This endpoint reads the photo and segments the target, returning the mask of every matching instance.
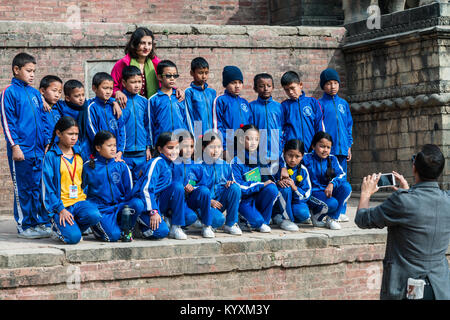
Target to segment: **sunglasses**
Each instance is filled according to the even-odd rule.
[[[161,76],[170,79],[168,78],[172,78],[176,79],[179,78],[180,75],[178,74],[162,74]]]

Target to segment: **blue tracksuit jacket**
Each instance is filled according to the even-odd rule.
[[[337,95],[332,96],[325,93],[319,101],[322,107],[324,114],[324,123],[326,130],[332,137],[333,141],[331,153],[335,155],[348,155],[348,149],[353,145],[352,131],[353,121],[348,102]]]
[[[297,100],[288,99],[282,102],[282,110],[284,118],[283,123],[283,130],[282,147],[288,141],[292,139],[297,139],[304,142],[305,147],[305,151],[308,151],[311,144],[312,139],[316,132],[325,131],[325,128],[323,124],[323,115],[320,104],[315,98],[306,96],[303,91],[302,94]]]
[[[222,159],[218,158],[215,163],[208,163],[204,162],[199,166],[202,171],[201,179],[198,184],[199,185],[206,186],[210,191],[211,195],[211,199],[218,199],[223,192],[224,192],[227,181],[234,181],[231,165]]]
[[[207,83],[205,83],[204,88],[197,86],[192,82],[189,88],[185,89],[185,101],[193,122],[192,127],[195,131],[195,121],[201,121],[201,132],[195,132],[195,136],[202,134],[214,127],[213,122],[213,104],[216,97],[216,91],[213,89],[208,87]]]
[[[267,129],[267,145],[268,155],[271,156],[272,154],[271,149],[273,144],[277,151],[276,157],[278,157],[282,151],[281,146],[283,115],[281,104],[272,99],[272,97],[266,100],[258,97],[258,99],[250,103],[250,108],[252,116],[252,123],[260,129],[260,133],[262,133],[261,129]],[[274,131],[277,130],[278,136]],[[260,143],[260,147],[261,149],[262,140]]]
[[[117,144],[117,152],[124,152],[126,145],[126,137],[125,128],[122,116],[118,119],[114,116],[112,106],[114,99],[110,98],[106,103],[97,97],[88,101],[87,118],[88,122],[87,127],[87,135],[91,147],[96,133],[102,130],[106,130],[109,131],[115,135]]]
[[[148,101],[145,97],[143,97],[138,94],[134,95],[125,90],[122,91],[128,98],[126,107],[122,114],[123,121],[125,125],[126,139],[126,145],[125,152],[145,151],[148,145],[150,147],[150,131],[149,124]]]
[[[154,149],[158,136],[163,132],[173,132],[178,129],[189,130],[193,135],[193,130],[191,127],[192,121],[184,101],[178,102],[175,89],[173,89],[173,93],[170,97],[160,90],[150,98],[148,106],[150,115],[151,136],[150,139],[151,145]]]
[[[202,178],[202,169],[200,165],[192,160],[190,163],[184,163],[181,158],[174,162],[173,181],[180,181],[184,187],[189,183],[190,179],[195,182],[194,188],[199,186],[197,184]]]
[[[40,92],[23,81],[13,77],[10,85],[5,88],[2,93],[0,98],[1,104],[1,111],[2,125],[7,143],[8,148],[14,145],[19,145],[26,158],[42,158],[44,155],[45,146],[50,142],[53,131],[51,115],[43,110],[42,98]]]
[[[248,101],[240,96],[232,96],[226,89],[224,93],[217,97],[214,102],[213,111],[214,116],[213,120],[214,124],[214,129],[222,134],[222,138],[224,150],[226,150],[227,139],[226,132],[227,129],[232,129],[234,131],[244,125],[252,123],[252,116]],[[229,144],[232,141],[228,141]]]
[[[298,200],[308,200],[311,195],[312,189],[311,181],[309,175],[307,168],[302,164],[300,164],[294,168],[290,168],[289,166],[286,166],[286,169],[290,169],[294,172],[290,177],[295,183],[297,187],[297,191],[295,191],[295,195],[297,196]],[[281,172],[281,168],[274,176],[277,182],[280,180]],[[296,178],[301,175],[301,182]]]
[[[314,151],[310,153],[305,153],[302,161],[304,165],[307,169],[309,173],[311,181],[312,187],[312,192],[324,191],[330,182],[333,184],[334,188],[337,188],[344,183],[347,182],[346,178],[346,174],[343,170],[339,163],[337,158],[333,155],[328,155],[331,160],[331,165],[335,172],[336,176],[330,181],[327,180],[326,174],[328,162],[327,159],[321,159]]]
[[[131,172],[125,162],[117,162],[113,159],[107,159],[99,155],[94,159],[96,168],[91,168],[88,161],[83,165],[82,183],[82,187],[87,197],[87,199],[95,203],[103,206],[119,204],[131,199],[133,183]]]

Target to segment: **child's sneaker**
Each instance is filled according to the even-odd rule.
[[[323,220],[323,219],[320,221],[318,220],[321,215],[320,212],[319,214],[311,215],[311,220],[314,227],[325,227],[326,225],[326,224]]]
[[[326,225],[329,229],[334,230],[340,230],[341,228],[340,224],[336,220],[329,217],[327,217],[326,221]]]
[[[238,224],[234,224],[234,225],[230,227],[230,226],[225,225],[224,227],[224,231],[232,235],[242,235],[242,230],[239,228]]]
[[[309,225],[313,224],[312,223],[311,218],[307,218],[307,219],[300,222],[300,224]]]
[[[275,214],[277,215],[273,216],[272,220],[273,224],[279,225],[280,227],[281,223],[282,225],[283,219],[281,214]]]
[[[37,231],[34,227],[31,227],[21,232],[16,235],[20,238],[29,239],[36,239],[41,238],[43,237],[41,233]]]
[[[35,227],[35,230],[42,235],[42,238],[47,238],[51,237],[52,233],[52,231],[51,227],[48,227],[43,224],[42,224]]]
[[[176,225],[172,225],[170,229],[169,236],[171,238],[173,238],[179,240],[186,240],[187,238],[187,236],[181,228],[181,227]]]
[[[211,227],[212,226],[203,226],[202,232],[202,236],[205,238],[214,238],[215,236],[215,235]]]
[[[193,228],[199,228],[197,229],[202,228],[203,228],[203,226],[202,222],[198,219],[191,225]]]
[[[348,216],[345,214],[340,214],[340,215],[337,221],[340,222],[348,222],[349,220]]]
[[[281,229],[288,231],[298,231],[299,229],[297,225],[291,221],[289,220],[284,219],[281,223],[280,226]]]
[[[267,225],[266,224],[262,224],[259,228],[259,230],[258,228],[259,232],[264,233],[269,233],[271,232],[271,228]]]

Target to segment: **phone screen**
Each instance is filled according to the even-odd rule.
[[[393,174],[382,174],[380,177],[380,178],[377,185],[379,186],[377,187],[393,186],[394,184],[394,179]]]

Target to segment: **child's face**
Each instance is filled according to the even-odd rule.
[[[232,95],[237,96],[239,95],[243,87],[243,82],[240,80],[232,80],[226,87],[227,91],[232,94]]]
[[[151,36],[145,36],[141,38],[140,42],[136,51],[136,54],[140,57],[147,57],[150,53],[152,49],[153,45],[153,40]]]
[[[257,81],[257,84],[255,88],[254,89],[258,94],[259,97],[266,100],[272,96],[273,86],[273,82],[271,79],[267,79],[263,78]]]
[[[168,67],[164,68],[162,73],[161,75],[157,75],[158,79],[161,83],[162,88],[169,89],[173,89],[176,85],[176,79],[179,75],[178,76],[177,68],[173,67]]]
[[[57,144],[61,144],[67,148],[72,147],[77,143],[79,134],[79,129],[77,126],[73,126],[69,128],[62,132],[58,130],[56,130],[56,135],[57,135],[59,139],[59,143]]]
[[[324,138],[320,139],[313,148],[316,153],[320,158],[325,159],[330,155],[331,148],[332,144],[331,141],[328,140]]]
[[[70,102],[76,105],[81,106],[84,104],[85,100],[85,92],[84,88],[74,88],[70,93],[68,96],[65,96],[65,100],[66,102]]]
[[[216,160],[222,156],[223,150],[222,142],[218,139],[214,139],[212,142],[207,145],[204,152],[205,152],[205,155],[207,155],[212,159],[215,161]]]
[[[334,80],[329,80],[331,81],[327,81],[324,85],[324,89],[323,87],[324,92],[328,94],[329,95],[333,96],[337,94],[340,86],[338,81]]]
[[[286,162],[287,165],[291,168],[293,168],[299,165],[303,157],[303,154],[299,151],[295,149],[293,149],[286,151],[284,154],[284,158]]]
[[[39,90],[48,104],[53,105],[57,103],[61,97],[62,93],[62,83],[61,83],[57,81],[53,81],[45,90],[44,88],[40,88]]]
[[[179,154],[179,145],[178,141],[169,141],[163,148],[159,147],[158,146],[158,151],[160,154],[164,154],[170,161],[174,161],[178,158]]]
[[[253,152],[257,150],[259,144],[260,136],[258,131],[252,129],[245,131],[245,149],[249,151],[249,152]]]
[[[113,137],[104,142],[101,146],[95,146],[95,148],[99,154],[103,157],[107,159],[111,159],[115,158],[117,150],[116,141],[117,140]]]
[[[107,80],[103,80],[98,87],[95,87],[93,84],[92,88],[98,98],[104,101],[106,101],[110,98],[111,98],[113,91],[113,81]]]
[[[182,153],[182,157],[186,159],[191,159],[192,155],[194,151],[194,140],[189,138],[190,139],[184,139],[180,144],[180,149]]]
[[[282,87],[289,98],[290,99],[294,100],[298,99],[301,95],[302,94],[303,86],[302,82],[296,83],[298,82],[293,82],[289,84]]]
[[[21,67],[20,69],[18,66],[14,66],[13,71],[15,78],[16,78],[30,84],[34,81],[36,66],[34,63],[30,62]]]
[[[203,87],[206,82],[207,82],[209,75],[209,68],[198,68],[193,71],[192,72],[192,69],[190,73],[193,78],[194,81],[193,81],[195,85]]]
[[[122,83],[125,89],[132,94],[137,94],[141,91],[142,87],[142,78],[140,75],[136,75],[127,79],[126,81],[122,80]]]

